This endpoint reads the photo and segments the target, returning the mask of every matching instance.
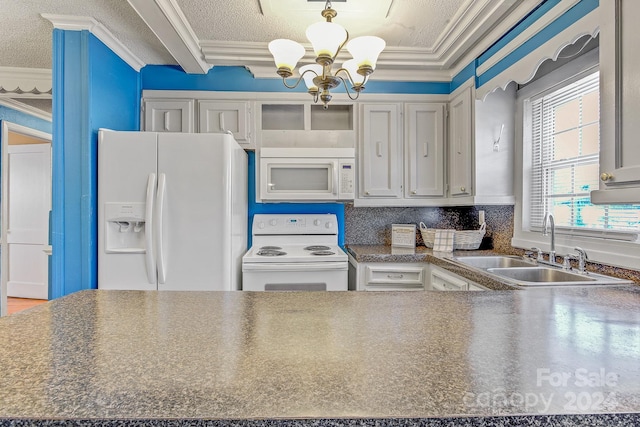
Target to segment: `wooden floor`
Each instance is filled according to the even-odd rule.
[[[31,299],[19,298],[8,297],[7,302],[7,314],[10,315],[18,312],[38,305],[47,302],[46,300]]]

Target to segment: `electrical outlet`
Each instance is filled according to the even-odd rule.
[[[483,210],[479,210],[478,215],[479,213],[478,221],[479,219],[479,224],[481,224],[485,222],[485,211]]]

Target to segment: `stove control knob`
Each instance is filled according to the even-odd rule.
[[[325,228],[329,229],[332,228],[332,223],[330,222],[326,222],[325,224]]]
[[[262,221],[258,223],[258,228],[263,229],[265,226],[264,221],[263,223]]]
[[[315,219],[317,220],[314,220],[314,226],[319,226],[321,225],[321,221],[319,219]]]
[[[271,219],[270,221],[270,225],[272,226],[276,226],[277,224],[277,219]]]

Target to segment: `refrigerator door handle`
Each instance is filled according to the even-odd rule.
[[[158,194],[156,202],[156,210],[155,233],[156,240],[158,280],[158,284],[164,284],[166,280],[166,268],[164,256],[163,237],[163,222],[164,206],[166,191],[166,174],[160,173],[158,181]]]
[[[156,284],[156,265],[154,253],[153,230],[154,219],[153,217],[155,202],[156,178],[156,173],[149,173],[146,195],[145,216],[145,260],[148,280],[150,284]]]

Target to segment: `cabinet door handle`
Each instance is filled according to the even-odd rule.
[[[390,279],[401,279],[403,278],[403,274],[389,274],[386,276]]]
[[[382,143],[381,141],[377,141],[376,144],[376,153],[377,157],[382,157]]]
[[[600,176],[601,181],[605,182],[609,181],[613,179],[613,175],[609,173],[605,172],[603,172]]]
[[[219,115],[219,122],[220,130],[224,132],[226,132],[225,124],[224,119],[224,112],[220,112]]]
[[[170,116],[168,111],[165,111],[164,114],[164,129],[165,131],[169,131],[170,121]]]
[[[423,144],[423,157],[427,157],[429,156],[428,151],[428,144],[429,143],[425,142]]]

